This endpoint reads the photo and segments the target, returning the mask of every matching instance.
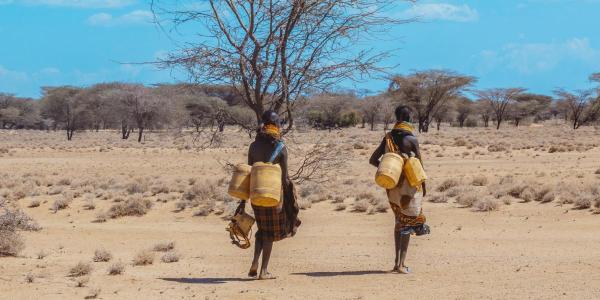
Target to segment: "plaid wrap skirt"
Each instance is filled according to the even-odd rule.
[[[252,205],[258,229],[255,236],[264,240],[279,241],[289,236],[290,234],[287,229],[286,215],[285,211],[281,205],[274,207],[264,207]]]

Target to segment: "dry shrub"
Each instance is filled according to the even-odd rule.
[[[85,277],[79,277],[75,279],[76,287],[85,287],[89,282],[89,277],[87,276],[83,276]]]
[[[305,198],[315,194],[320,194],[322,191],[322,186],[311,182],[305,185],[302,186],[300,192],[300,197]]]
[[[25,277],[25,282],[28,283],[33,283],[35,279],[34,275],[30,273],[28,273]]]
[[[547,192],[540,201],[542,203],[548,203],[554,201],[556,197],[554,192]]]
[[[369,203],[364,199],[357,199],[353,204],[351,210],[353,212],[365,212],[367,211],[369,207]]]
[[[96,207],[93,198],[87,198],[86,201],[87,202],[83,205],[84,209],[89,210],[94,210]]]
[[[337,204],[334,209],[336,211],[344,211],[346,208],[347,207],[346,204],[342,203],[337,203]]]
[[[528,186],[524,184],[517,183],[508,187],[507,191],[508,195],[509,195],[515,198],[521,198],[521,193],[523,193]]]
[[[311,208],[312,204],[313,203],[309,200],[311,199],[302,198],[297,199],[297,201],[298,206],[301,210],[305,210],[309,208]]]
[[[471,183],[474,186],[486,186],[488,183],[488,178],[484,175],[478,175],[474,177]]]
[[[36,255],[38,260],[39,258],[40,260],[43,259],[49,255],[43,250],[40,250]]]
[[[530,187],[527,187],[520,193],[519,198],[523,200],[523,202],[529,202],[535,200],[537,197],[537,193],[534,189]]]
[[[111,275],[119,275],[123,274],[125,268],[125,264],[119,261],[110,265],[108,269],[108,274]]]
[[[56,213],[58,210],[62,210],[68,208],[72,200],[72,197],[68,197],[63,194],[64,195],[60,197],[54,201],[51,207],[51,210]]]
[[[166,184],[162,182],[161,181],[158,185],[152,186],[151,191],[153,195],[153,196],[159,194],[164,193],[162,194],[167,194],[171,191],[170,187]]]
[[[161,257],[161,261],[165,263],[170,263],[177,262],[180,260],[180,256],[177,252],[171,251],[170,251],[166,253]]]
[[[598,168],[594,173],[594,174],[599,175],[600,175],[600,168]]]
[[[507,205],[511,205],[514,198],[510,196],[506,195],[507,196],[503,196],[500,200],[503,204]]]
[[[491,152],[507,152],[511,150],[509,145],[505,143],[501,142],[502,143],[493,144],[489,146],[488,147],[488,151]]]
[[[535,196],[534,200],[539,202],[550,202],[554,200],[553,192],[553,188],[549,185],[545,185],[540,187],[535,191]],[[550,194],[546,200],[550,200],[549,201],[545,201],[545,198]]]
[[[142,194],[148,191],[148,184],[142,179],[139,179],[139,178],[134,181],[130,182],[125,185],[125,190],[126,190],[128,194],[132,195],[133,194]]]
[[[68,276],[73,277],[79,277],[83,276],[88,275],[92,272],[93,268],[91,264],[83,262],[79,262],[69,270]]]
[[[142,216],[146,214],[153,205],[152,201],[145,199],[140,196],[136,197],[132,197],[128,199],[124,202],[115,204],[116,205],[111,206],[107,212],[107,216],[114,219],[115,218],[126,216]]]
[[[112,258],[112,254],[106,250],[104,249],[97,249],[94,254],[93,261],[96,262],[107,262],[111,260]]]
[[[499,201],[491,197],[485,197],[485,198],[477,200],[473,205],[473,211],[482,212],[494,211],[498,210],[500,206]]]
[[[3,213],[0,217],[0,231],[14,231],[18,230],[29,231],[38,231],[43,228],[34,220],[22,211],[19,209],[10,210],[12,209],[5,208]]]
[[[595,199],[590,195],[584,194],[574,199],[573,208],[576,209],[587,209],[591,208],[592,204],[592,203]]]
[[[361,150],[368,149],[368,147],[362,143],[358,142],[353,144],[353,148],[357,150]]]
[[[475,192],[471,191],[467,191],[459,195],[456,199],[456,203],[457,203],[463,207],[472,207],[481,197],[481,195]]]
[[[457,186],[457,187],[450,188],[445,194],[446,197],[452,198],[457,196],[465,192],[465,189],[462,188]]]
[[[447,179],[440,184],[437,188],[436,190],[439,192],[444,192],[454,187],[456,187],[461,184],[460,183],[457,179],[452,178],[448,179]]]
[[[40,206],[41,205],[41,201],[38,199],[35,199],[31,200],[31,201],[28,206],[30,208],[35,208]]]
[[[434,203],[447,203],[448,201],[448,197],[443,193],[436,193],[428,195],[428,201]]]
[[[134,266],[141,266],[153,264],[154,260],[154,255],[155,254],[150,251],[146,250],[141,250],[143,251],[138,252],[134,258],[132,262]]]
[[[19,233],[13,231],[1,230],[0,228],[0,256],[17,256],[25,247],[23,239]]]
[[[96,219],[92,222],[98,223],[102,223],[107,221],[108,217],[108,216],[105,212],[101,212],[96,215]]]
[[[153,251],[164,252],[166,252],[174,249],[175,247],[175,243],[171,241],[169,242],[163,242],[155,244],[153,248]]]

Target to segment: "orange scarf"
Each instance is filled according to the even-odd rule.
[[[393,129],[397,129],[406,131],[412,134],[414,131],[414,126],[411,124],[407,122],[398,122],[394,125]]]
[[[281,138],[281,132],[280,128],[276,125],[272,124],[266,124],[262,127],[261,131],[266,134],[278,140]]]

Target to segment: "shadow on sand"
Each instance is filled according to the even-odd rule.
[[[250,278],[159,278],[159,279],[167,281],[182,283],[195,284],[222,284],[232,282],[241,282],[252,281],[256,279]]]
[[[328,272],[316,272],[296,273],[292,273],[292,275],[302,275],[312,277],[325,277],[346,276],[358,276],[367,275],[382,274],[386,274],[390,272],[382,271],[378,271],[374,270],[372,271],[350,271]]]

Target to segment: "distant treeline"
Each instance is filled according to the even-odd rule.
[[[297,126],[309,126],[319,129],[333,129],[361,125],[374,130],[377,124],[382,124],[386,130],[394,120],[394,108],[401,103],[411,107],[414,113],[414,120],[420,131],[427,132],[432,125],[440,129],[440,124],[446,122],[461,127],[489,126],[493,123],[498,129],[502,123],[509,121],[517,127],[524,121],[538,122],[554,118],[565,119],[574,129],[596,122],[600,119],[600,96],[599,89],[572,92],[557,90],[552,96],[528,93],[522,88],[475,90],[470,89],[476,78],[442,70],[427,70],[403,76],[396,76],[391,79],[388,90],[376,96],[358,97],[354,91],[336,92],[323,92],[303,97],[295,103],[293,113]],[[102,83],[87,87],[43,87],[41,99],[20,98],[10,94],[0,93],[0,124],[2,129],[20,129],[65,130],[68,140],[79,130],[118,130],[122,139],[128,139],[131,133],[135,131],[140,142],[146,130],[192,128],[197,131],[211,129],[216,132],[223,131],[226,125],[235,125],[252,134],[258,125],[256,112],[248,107],[236,88],[218,85],[166,84],[150,86],[122,83]],[[593,82],[600,83],[600,74],[589,76]],[[468,92],[476,97],[472,100],[466,96]]]

